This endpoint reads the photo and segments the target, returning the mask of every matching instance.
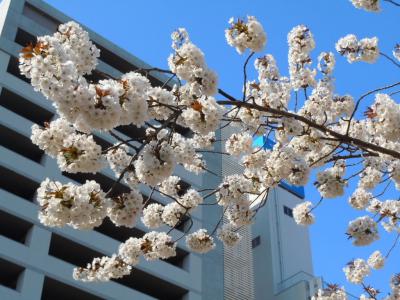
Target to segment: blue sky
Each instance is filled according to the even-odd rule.
[[[166,60],[171,51],[170,33],[178,27],[184,27],[189,31],[192,41],[204,51],[209,66],[219,74],[220,87],[234,95],[240,95],[243,63],[246,57],[238,55],[235,50],[225,43],[224,30],[230,17],[244,17],[248,15],[254,15],[261,21],[268,35],[267,45],[263,53],[274,54],[282,74],[287,75],[287,45],[286,36],[291,28],[299,24],[305,24],[311,29],[316,41],[316,49],[313,53],[314,58],[322,51],[334,51],[335,42],[341,37],[349,33],[357,34],[358,38],[379,36],[381,52],[390,54],[395,43],[400,41],[398,30],[400,23],[400,9],[383,2],[383,10],[380,14],[368,13],[354,8],[348,0],[258,0],[246,1],[242,0],[166,1],[161,0],[143,1],[120,0],[111,2],[105,0],[67,1],[45,0],[50,4],[152,65],[160,67],[167,67]],[[386,236],[381,229],[382,240],[370,246],[361,248],[352,246],[344,234],[349,220],[364,214],[351,209],[347,204],[348,193],[345,197],[327,200],[316,210],[317,222],[311,228],[311,234],[315,274],[323,276],[326,281],[345,285],[348,291],[356,294],[360,291],[357,286],[346,283],[342,268],[351,259],[359,257],[366,258],[376,249],[382,249],[384,254],[391,246],[394,236]],[[335,72],[337,93],[342,94],[348,93],[356,97],[372,89],[398,81],[399,70],[381,57],[376,64],[356,63],[351,65],[343,58],[336,56],[337,62]],[[400,271],[400,245],[393,253],[384,270],[374,272],[366,280],[387,294],[390,275]],[[306,198],[314,202],[318,201],[319,197],[313,186],[306,186]],[[398,192],[392,190],[387,196],[398,198]],[[355,185],[351,181],[348,190],[352,190]],[[365,106],[372,102],[371,98],[365,101]],[[254,75],[252,63],[249,74]]]

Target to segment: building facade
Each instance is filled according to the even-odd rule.
[[[0,5],[0,300],[75,299],[132,299],[235,300],[307,300],[320,283],[312,275],[311,254],[307,229],[296,225],[291,215],[291,210],[304,196],[302,191],[286,185],[276,188],[270,195],[266,206],[258,212],[253,228],[241,228],[242,241],[236,248],[224,249],[219,243],[216,249],[205,255],[190,253],[182,239],[178,242],[177,257],[164,261],[150,262],[142,261],[128,277],[106,283],[83,283],[72,279],[72,269],[76,266],[84,266],[95,257],[114,253],[120,243],[132,236],[142,236],[147,229],[139,222],[135,229],[117,228],[107,221],[93,231],[78,231],[71,228],[46,228],[37,219],[38,209],[35,199],[36,188],[47,177],[63,182],[83,183],[88,176],[100,183],[105,190],[112,185],[115,175],[108,169],[96,175],[82,176],[60,172],[55,161],[47,156],[30,141],[31,127],[34,123],[40,125],[55,118],[54,108],[41,94],[34,92],[28,80],[19,74],[18,57],[20,49],[35,40],[36,36],[53,33],[60,24],[71,19],[40,0],[3,0]],[[94,80],[102,79],[105,73],[115,77],[138,68],[149,68],[147,64],[90,30],[86,28],[101,53],[97,69],[90,77]],[[185,179],[185,185],[197,188],[217,186],[223,176],[241,171],[239,165],[228,157],[205,154],[209,168],[220,177],[208,173],[203,176],[196,176],[179,167],[176,174]],[[194,230],[201,227],[212,228],[218,222],[221,211],[214,206],[202,206],[193,213]],[[132,126],[123,126],[118,128],[119,133],[127,138],[140,138],[145,132]],[[95,140],[105,148],[115,142],[112,138],[96,133]],[[187,224],[183,222],[172,234],[174,238],[181,237]],[[160,85],[167,79],[160,75],[150,78],[153,85]],[[165,199],[154,195],[153,201],[165,203]],[[127,189],[122,183],[118,188],[122,192]],[[151,192],[143,188],[143,196]]]
[[[2,0],[0,7],[0,205],[0,300],[21,299],[28,300],[47,299],[56,300],[71,299],[136,299],[140,300],[161,299],[182,299],[189,300],[212,299],[223,299],[223,270],[222,249],[218,248],[206,255],[190,253],[182,239],[178,242],[177,257],[164,261],[149,262],[143,261],[135,267],[131,275],[109,283],[83,283],[72,279],[73,266],[84,266],[95,257],[114,254],[119,244],[131,236],[140,237],[147,229],[140,221],[134,229],[117,228],[107,220],[93,231],[80,231],[69,228],[54,228],[44,227],[37,218],[39,208],[35,202],[35,193],[40,183],[47,177],[66,183],[71,181],[82,184],[88,177],[60,172],[55,161],[47,156],[30,141],[31,127],[35,123],[41,125],[55,117],[55,111],[50,102],[33,90],[28,80],[19,74],[17,58],[22,47],[36,40],[36,36],[51,34],[56,31],[59,24],[71,20],[41,0]],[[115,77],[138,68],[150,68],[145,63],[88,29],[91,38],[101,52],[98,68],[92,75],[92,80],[102,79],[104,73]],[[184,185],[196,188],[219,184],[219,177],[193,175],[179,167],[176,174],[185,180]],[[193,213],[193,230],[203,227],[212,228],[218,221],[218,211],[204,207]],[[101,184],[105,191],[111,186],[115,178],[110,169],[88,176]],[[132,126],[124,126],[117,129],[122,137],[139,139],[145,132]],[[212,172],[218,173],[221,166],[220,157],[210,155],[207,159]],[[95,140],[105,148],[115,142],[112,138],[96,133]],[[179,238],[188,224],[183,223],[171,233],[174,239]],[[153,85],[160,85],[166,80],[161,75],[149,78]],[[164,198],[154,195],[152,201],[166,203]],[[128,188],[122,184],[117,187],[122,192]],[[143,188],[142,192],[145,197],[151,192]]]
[[[242,299],[251,300],[309,300],[322,285],[321,279],[313,276],[312,258],[308,228],[297,225],[293,218],[292,209],[304,200],[304,189],[283,182],[269,193],[265,206],[259,208],[261,197],[254,201],[252,205],[253,210],[257,211],[253,225],[249,228],[241,228],[242,241],[237,247],[224,249],[224,289],[225,299],[230,300]],[[234,157],[223,155],[222,160],[222,175],[228,175],[242,172],[242,168]],[[273,146],[272,141],[261,139],[254,140],[254,146],[269,148]],[[238,129],[226,127],[221,134],[223,140],[227,138]]]

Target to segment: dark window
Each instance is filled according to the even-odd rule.
[[[37,105],[17,94],[10,91],[3,87],[0,96],[0,105],[13,112],[39,125],[43,126],[45,121],[46,122],[51,120],[53,116],[53,113]]]
[[[131,237],[141,238],[141,237],[146,233],[141,230],[137,228],[128,228],[124,226],[119,227],[117,228],[107,217],[99,227],[94,228],[94,230],[110,237],[121,242],[124,242]]]
[[[55,280],[48,277],[45,277],[42,294],[41,300],[55,300],[53,299],[62,300],[80,299],[91,300],[101,300],[105,299],[97,296],[93,295],[71,286],[60,282]]]
[[[134,268],[131,274],[115,281],[123,285],[160,299],[178,299],[186,293],[187,291],[180,287],[156,277],[138,269]],[[73,241],[53,233],[52,235],[49,252],[50,255],[70,263],[76,266],[86,266],[87,263],[92,261],[94,257],[101,257],[103,254]],[[79,298],[83,300],[87,298]]]
[[[144,139],[146,135],[145,134],[146,129],[142,127],[140,128],[137,127],[133,125],[122,125],[124,126],[119,126],[115,129],[122,133],[136,141],[140,142],[141,143]]]
[[[27,137],[0,124],[0,145],[6,148],[38,163],[40,163],[42,157],[44,152],[31,142],[30,138]]]
[[[188,183],[182,180],[180,180],[178,184],[180,187],[179,191],[178,192],[179,195],[182,196],[190,189],[191,185]]]
[[[19,62],[18,58],[14,56],[10,56],[9,61],[7,68],[7,72],[13,75],[29,84],[30,84],[30,79],[29,79],[20,73],[19,66]]]
[[[0,210],[0,234],[17,242],[24,243],[26,239],[27,234],[32,226],[32,224],[11,214],[5,212]]]
[[[36,7],[28,3],[26,3],[23,10],[23,14],[27,17],[32,19],[33,20],[37,23],[52,31],[56,31],[60,22],[60,21],[52,17]]]
[[[121,242],[124,242],[131,237],[141,238],[145,233],[145,232],[137,228],[129,228],[122,226],[117,228],[107,217],[103,222],[101,226],[95,228],[94,230],[110,237]],[[176,253],[177,255],[166,260],[165,261],[177,267],[182,268],[184,267],[184,263],[186,258],[189,253],[183,249],[177,248]]]
[[[2,285],[8,287],[12,289],[16,289],[17,287],[18,278],[24,270],[25,269],[21,266],[17,265],[6,260],[0,258],[0,285]]]
[[[254,248],[258,246],[259,244],[260,246],[261,241],[260,236],[258,236],[253,239],[252,240],[251,245],[252,243],[252,248]]]
[[[111,51],[102,46],[97,43],[93,42],[100,51],[100,58],[98,58],[107,64],[118,70],[122,73],[126,73],[137,70],[139,68],[138,67],[121,57],[115,54]],[[152,76],[148,76],[148,78],[153,86],[162,86],[163,82]]]
[[[84,76],[87,81],[91,83],[96,83],[100,81],[101,80],[107,79],[110,77],[105,74],[97,70],[93,70],[92,73],[88,74]]]
[[[0,189],[3,189],[22,198],[26,199],[25,200],[33,202],[33,198],[39,185],[38,183],[22,175],[8,169],[0,165]]]
[[[30,44],[36,44],[37,40],[36,36],[33,35],[18,27],[16,36],[14,40],[16,43],[23,47],[25,47]]]
[[[286,206],[283,206],[284,215],[285,214],[288,216],[293,218],[293,210],[290,208]]]
[[[93,135],[93,138],[95,142],[101,146],[102,150],[106,150],[108,148],[112,146],[113,145],[109,142],[95,135]]]
[[[125,286],[132,288],[141,292],[161,300],[177,300],[182,299],[187,292],[187,290],[181,287],[166,281],[155,276],[145,272],[139,269],[133,268],[131,274],[116,280],[113,280]]]
[[[89,173],[85,174],[79,173],[73,174],[65,172],[62,172],[63,175],[80,183],[83,184],[88,180],[94,180],[98,183],[99,183],[102,189],[106,192],[113,186],[117,179],[112,179],[109,177],[100,173],[92,174]],[[128,187],[120,183],[118,183],[115,187],[111,196],[115,196],[120,194],[129,192],[130,190]]]
[[[175,125],[174,126],[174,130],[180,134],[188,138],[192,137],[193,135],[193,133],[189,128],[181,126],[177,124]]]
[[[52,233],[51,240],[49,250],[49,255],[53,256],[60,259],[72,264],[76,266],[86,266],[93,258],[98,257],[102,257],[103,254],[80,244],[72,241],[59,235]]]

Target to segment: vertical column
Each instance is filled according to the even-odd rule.
[[[49,247],[51,238],[51,232],[45,229],[38,226],[39,225],[34,225],[29,232],[26,240],[26,244],[29,249],[30,257],[28,259],[32,261],[31,265],[40,265],[45,263],[45,258],[48,254]],[[26,269],[22,275],[18,284],[18,288],[21,293],[21,298],[25,300],[40,300],[41,298],[42,291],[44,279],[44,274],[32,269]]]
[[[202,262],[202,267],[201,271],[202,277],[202,298],[207,299],[220,300],[224,299],[224,274],[223,251],[221,243],[217,243],[215,249],[201,256]],[[215,188],[221,183],[222,167],[222,156],[214,153],[204,153],[204,158],[206,159],[207,167],[218,176],[206,173],[203,176],[203,188]],[[217,205],[207,206],[202,206],[202,227],[207,229],[209,233],[214,229],[222,214],[222,208]],[[221,151],[221,142],[219,142],[214,144],[214,149],[217,153]],[[217,130],[216,138],[221,141],[221,132]],[[215,201],[214,195],[213,198],[207,201]]]
[[[41,296],[44,279],[44,275],[33,270],[29,269],[25,269],[18,280],[17,287],[21,294],[21,299],[26,300],[40,300]]]
[[[6,53],[4,51],[0,50],[0,81],[4,81],[4,75],[5,75],[7,71],[7,67],[9,62],[10,56]]]
[[[3,0],[0,6],[0,29],[1,37],[9,39],[14,40],[17,30],[18,24],[20,20],[20,15],[22,14],[25,0]]]
[[[182,300],[201,300],[203,299],[201,295],[192,291],[190,291],[185,295],[183,296]]]

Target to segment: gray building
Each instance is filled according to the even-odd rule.
[[[119,244],[131,236],[142,236],[146,229],[140,222],[135,229],[117,228],[107,220],[94,231],[80,231],[69,228],[50,228],[42,226],[37,218],[38,208],[35,202],[35,192],[41,181],[48,177],[64,182],[74,181],[81,184],[88,177],[60,172],[54,160],[48,157],[30,142],[31,125],[41,124],[54,118],[54,107],[41,94],[34,92],[28,80],[19,74],[17,58],[22,47],[35,40],[37,36],[55,32],[59,24],[71,19],[42,1],[36,0],[3,0],[0,9],[0,180],[0,300],[19,299],[70,299],[185,299],[189,300],[210,299],[223,299],[223,269],[222,250],[218,248],[207,255],[189,253],[183,238],[178,242],[177,257],[164,261],[149,262],[143,261],[135,268],[131,275],[108,283],[82,283],[71,278],[74,265],[83,266],[95,257],[115,253]],[[88,29],[91,38],[101,50],[100,62],[91,79],[102,79],[102,72],[115,77],[132,70],[150,66]],[[196,188],[219,184],[219,178],[212,175],[196,176],[180,168],[176,173],[189,185]],[[202,227],[211,228],[218,222],[218,212],[205,207],[199,209],[193,214],[194,230]],[[90,177],[101,184],[106,191],[113,183],[114,177],[110,169]],[[127,138],[140,138],[144,132],[132,126],[118,127],[119,133]],[[96,134],[96,141],[105,147],[116,141],[104,135]],[[218,174],[221,164],[219,156],[208,162],[211,169]],[[172,234],[174,238],[180,237],[187,223],[183,222]],[[153,85],[160,85],[166,80],[161,76],[150,78]],[[155,195],[152,200],[165,204],[165,199]],[[118,189],[123,192],[128,188],[121,184]],[[143,188],[142,193],[147,196],[150,191]]]
[[[224,289],[225,299],[232,300],[241,299],[270,300],[310,300],[322,283],[321,279],[313,276],[312,259],[308,228],[297,225],[293,218],[292,209],[304,200],[304,189],[283,182],[270,192],[265,206],[258,210],[258,206],[262,197],[253,203],[252,208],[257,211],[254,223],[250,228],[241,228],[240,232],[243,238],[240,244],[234,248],[224,249]],[[242,168],[234,157],[223,155],[222,160],[222,175],[228,175],[242,172]],[[226,127],[221,135],[224,140],[239,129],[231,127]],[[254,143],[267,149],[272,147],[272,141],[259,140]]]
[[[227,299],[250,300],[257,299],[306,300],[320,283],[312,275],[311,254],[307,229],[295,225],[290,211],[303,197],[302,191],[286,185],[277,188],[270,196],[267,206],[259,212],[253,228],[242,229],[243,239],[238,247],[224,250],[219,243],[216,250],[204,255],[192,253],[186,247],[183,238],[178,243],[177,257],[164,261],[150,262],[142,261],[134,270],[131,275],[119,280],[106,283],[83,283],[72,279],[72,270],[75,265],[83,266],[94,257],[113,254],[119,244],[131,236],[142,236],[146,229],[140,222],[135,229],[117,228],[107,221],[93,231],[78,231],[71,228],[50,228],[42,226],[37,218],[38,208],[35,202],[35,192],[40,183],[47,177],[64,182],[74,181],[81,184],[88,177],[60,172],[55,161],[47,156],[30,142],[31,126],[36,123],[40,125],[54,118],[54,108],[41,94],[34,92],[28,80],[19,74],[17,57],[21,48],[31,42],[35,42],[35,36],[53,33],[59,24],[71,19],[40,0],[3,0],[0,5],[0,300],[73,299],[129,299],[148,300],[152,299],[217,300]],[[102,79],[104,73],[115,77],[138,68],[149,68],[147,64],[90,30],[86,28],[101,53],[97,71],[92,74],[91,80]],[[221,211],[212,206],[203,206],[193,214],[194,230],[201,227],[212,228],[218,221]],[[203,176],[196,176],[179,167],[176,174],[185,179],[186,186],[198,188],[218,185],[221,179],[208,173]],[[215,173],[223,175],[234,173],[239,167],[219,156],[207,155],[208,166]],[[113,182],[114,176],[109,169],[90,177],[98,181],[106,190]],[[144,131],[131,126],[118,127],[119,133],[128,138],[140,138]],[[115,142],[112,138],[96,133],[95,140],[105,147]],[[181,236],[187,224],[183,222],[171,235],[176,238]],[[159,85],[167,79],[160,76],[150,77],[153,85]],[[153,201],[165,203],[165,199],[155,195]],[[123,192],[128,188],[121,184],[117,188]],[[143,187],[142,194],[147,195],[151,192]]]

